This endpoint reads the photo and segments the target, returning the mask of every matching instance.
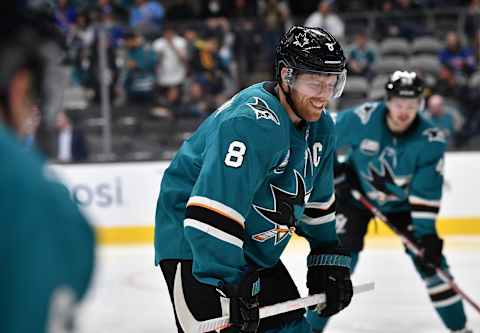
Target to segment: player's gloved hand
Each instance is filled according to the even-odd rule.
[[[421,237],[418,241],[419,246],[423,249],[423,258],[419,258],[415,261],[424,268],[422,269],[429,275],[433,275],[435,272],[434,268],[428,265],[429,264],[439,267],[441,263],[442,257],[443,244],[443,240],[439,238],[437,234],[429,234]]]
[[[357,189],[357,190],[361,188],[359,182],[358,178],[355,172],[348,162],[340,162],[336,161],[334,167],[334,180],[335,190],[336,194],[342,196],[349,195],[352,189]]]
[[[258,272],[255,269],[246,273],[238,284],[225,284],[219,288],[230,300],[230,305],[229,309],[230,313],[230,322],[232,325],[233,330],[226,330],[229,332],[240,332],[245,333],[256,332],[259,325],[259,306],[258,295],[260,291],[260,281]]]
[[[337,313],[349,305],[353,294],[353,289],[350,277],[351,258],[345,249],[338,247],[327,249],[319,248],[311,251],[307,258],[307,264],[308,268],[307,277],[307,286],[310,294],[326,293],[326,303],[318,305],[312,309],[317,311],[320,316],[327,317]]]

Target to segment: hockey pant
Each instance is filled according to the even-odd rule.
[[[352,259],[352,273],[358,261],[359,255],[364,246],[364,239],[368,225],[373,216],[365,209],[360,208],[352,202],[353,198],[337,198],[336,221],[337,234],[343,245],[351,251]],[[413,259],[413,254],[408,253],[416,269],[426,286],[428,294],[435,309],[445,326],[452,331],[463,329],[466,324],[466,318],[461,297],[435,274],[433,275],[428,275],[421,266],[417,265]],[[405,212],[401,212],[386,214],[388,220],[398,228],[403,233],[412,237],[408,230],[411,220],[410,212]],[[310,323],[315,330],[321,332],[329,319],[323,317],[315,316],[309,313],[307,317]],[[448,265],[444,256],[441,265],[443,270],[448,271]]]
[[[173,295],[175,291],[174,284],[176,274],[181,274],[182,286],[184,298],[191,315],[198,321],[206,320],[223,316],[220,300],[220,296],[215,287],[198,282],[192,273],[192,260],[163,260],[160,264],[163,275],[167,284],[171,300],[174,310],[176,325],[179,333],[190,333],[183,330],[177,315],[182,315],[176,312]],[[295,284],[287,270],[280,260],[279,263],[272,268],[261,270],[260,275],[261,291],[259,295],[260,306],[265,306],[301,297]],[[261,320],[258,332],[269,333],[311,333],[311,328],[304,316],[305,310],[301,309],[271,317]],[[237,332],[237,330],[231,328],[222,330],[221,332],[230,333]],[[181,264],[180,272],[177,272],[177,263]]]

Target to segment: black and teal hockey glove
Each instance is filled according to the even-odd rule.
[[[230,323],[233,327],[226,332],[256,333],[260,322],[259,313],[259,306],[258,295],[260,291],[260,281],[258,272],[255,269],[246,273],[238,284],[225,284],[219,288],[224,295],[230,299],[230,304],[229,308],[230,314]]]
[[[348,306],[353,295],[353,287],[350,278],[351,257],[344,249],[337,247],[333,249],[316,249],[311,251],[307,258],[307,264],[308,268],[307,277],[307,286],[309,290],[309,294],[325,293],[327,302],[323,305],[319,305],[313,308],[320,315],[324,317],[332,316]]]
[[[350,164],[346,162],[341,162],[335,161],[334,168],[334,180],[335,192],[337,196],[346,197],[350,196],[351,189],[355,189],[361,192],[361,186],[358,177]]]

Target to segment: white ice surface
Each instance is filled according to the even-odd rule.
[[[98,252],[98,265],[93,285],[79,313],[80,332],[85,333],[145,333],[176,332],[168,292],[159,268],[153,266],[154,251],[152,246],[139,246],[137,247],[99,247]],[[375,281],[376,285],[375,291],[359,295],[354,299],[349,307],[331,320],[326,333],[374,332],[403,333],[433,333],[446,332],[430,303],[423,284],[414,270],[413,266],[396,241],[384,241],[367,243],[367,248],[361,255],[357,270],[353,277],[354,284]],[[476,237],[450,238],[446,241],[446,254],[457,282],[471,297],[480,303],[480,238]],[[307,250],[305,244],[296,242],[294,247],[290,246],[282,258],[297,284],[302,295],[306,295],[305,280],[305,257]],[[480,333],[480,316],[466,303],[469,325],[476,332]]]

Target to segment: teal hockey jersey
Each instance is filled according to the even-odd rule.
[[[0,296],[0,333],[29,333],[72,332],[73,316],[80,301],[84,296],[92,276],[94,261],[94,232],[71,199],[66,188],[53,180],[48,174],[43,159],[28,148],[24,147],[7,129],[0,125]]]
[[[165,259],[193,259],[193,273],[199,281],[216,286],[222,281],[229,283],[237,282],[248,262],[252,262],[261,267],[271,267],[277,263],[294,230],[306,238],[312,247],[337,245],[335,230],[335,200],[333,188],[333,168],[335,141],[333,119],[325,112],[317,123],[306,123],[300,130],[294,126],[274,92],[272,81],[250,86],[237,94],[212,114],[182,146],[163,176],[156,212],[155,235],[156,264]]]
[[[355,171],[362,190],[371,202],[384,213],[400,211],[410,211],[415,235],[419,236],[435,233],[435,221],[439,210],[442,193],[444,154],[446,147],[445,133],[437,128],[419,113],[408,130],[401,135],[394,135],[388,128],[386,124],[386,105],[382,102],[364,103],[355,108],[340,112],[336,118],[337,148],[348,147],[348,161]]]

